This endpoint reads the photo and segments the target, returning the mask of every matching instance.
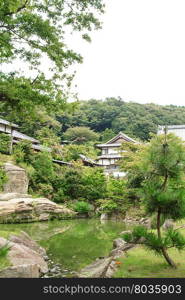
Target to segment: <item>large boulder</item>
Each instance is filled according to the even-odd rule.
[[[9,262],[10,266],[0,270],[0,278],[37,278],[44,274],[48,272],[48,267],[47,263],[44,258],[45,258],[46,254],[45,250],[42,248],[34,241],[24,232],[21,232],[20,235],[13,235],[6,239],[0,236],[0,248],[6,245],[9,249],[6,258]]]
[[[0,193],[0,201],[6,201],[17,198],[32,198],[32,196],[27,194],[15,193]]]
[[[19,235],[12,235],[9,237],[9,241],[13,242],[17,244],[21,244],[29,248],[43,256],[46,256],[46,252],[44,248],[40,247],[35,241],[30,238],[30,237],[26,232],[22,231],[21,231]]]
[[[125,246],[126,242],[121,238],[118,238],[114,240],[113,243],[113,248],[120,248]]]
[[[11,163],[5,163],[4,165],[4,169],[7,175],[8,179],[3,188],[5,193],[15,193],[26,194],[28,190],[28,183],[29,183],[27,175],[25,170],[19,167],[14,165]]]
[[[23,264],[25,265],[20,265],[12,267],[9,267],[2,270],[0,270],[0,278],[38,278],[40,277],[39,266],[35,264]]]
[[[25,170],[19,167],[14,165],[10,162],[4,164],[4,169],[7,175],[8,180],[4,186],[4,191],[0,195],[0,223],[18,223],[40,221],[45,221],[56,218],[60,219],[64,219],[72,217],[76,215],[76,213],[62,205],[59,205],[45,198],[32,198],[32,196],[27,194],[28,190],[28,178]]]
[[[48,267],[47,264],[43,258],[41,254],[34,250],[24,245],[24,243],[19,243],[11,242],[11,241],[0,237],[0,248],[6,245],[8,245],[9,249],[7,256],[7,258],[12,266],[17,267],[15,266],[26,265],[31,265],[35,264],[38,265],[39,269],[39,270],[41,273],[45,273],[48,271]]]
[[[21,223],[26,222],[43,221],[57,218],[58,219],[65,219],[70,218],[76,215],[76,213],[62,205],[59,205],[45,198],[14,198],[7,201],[0,201],[0,223]]]

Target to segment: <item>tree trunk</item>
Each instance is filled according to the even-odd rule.
[[[162,253],[167,262],[171,267],[176,268],[177,268],[176,264],[174,262],[169,256],[166,249],[163,247],[162,249]]]
[[[165,247],[162,247],[161,249],[163,256],[169,265],[174,268],[177,268],[176,264],[173,261],[169,256]],[[161,238],[160,223],[161,211],[159,207],[157,214],[157,228],[158,238]]]

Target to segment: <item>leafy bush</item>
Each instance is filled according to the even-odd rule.
[[[5,153],[3,154],[8,154],[10,151],[10,145],[11,139],[10,135],[2,133],[0,135],[0,152]]]
[[[82,178],[83,188],[83,197],[90,201],[94,201],[101,198],[105,197],[107,184],[105,175],[104,174],[102,169],[98,168],[92,168],[84,167],[83,170]]]
[[[64,203],[66,199],[66,197],[63,190],[61,189],[58,190],[58,191],[54,193],[53,200],[54,201],[57,203]]]
[[[100,208],[100,210],[106,213],[110,213],[117,212],[119,209],[119,207],[117,203],[112,200],[102,199],[104,200],[99,200]]]
[[[52,158],[51,154],[46,152],[40,152],[37,154],[35,154],[33,162],[33,166],[35,170],[34,179],[36,183],[51,183],[55,175],[54,173],[54,169],[53,165]]]
[[[89,203],[88,203],[84,201],[79,201],[77,202],[76,202],[73,208],[76,212],[81,213],[88,213],[90,211],[90,207]]]
[[[29,141],[21,141],[15,146],[14,147],[14,157],[16,161],[16,163],[20,164],[21,163],[25,163],[29,164],[32,163],[33,155],[33,149],[31,147],[32,143]]]
[[[0,258],[5,258],[7,255],[10,249],[10,246],[7,244],[3,245],[5,246],[0,247]]]
[[[39,183],[37,186],[37,193],[40,195],[42,195],[48,198],[51,198],[53,193],[53,189],[52,185],[44,183]]]

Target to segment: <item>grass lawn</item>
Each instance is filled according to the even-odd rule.
[[[175,249],[170,249],[168,252],[170,257],[173,259],[177,266],[177,269],[172,269],[174,268],[169,267],[164,258],[160,256],[156,256],[152,251],[147,250],[142,246],[138,246],[127,252],[127,256],[119,259],[120,263],[117,270],[114,275],[114,278],[176,278],[185,278],[185,250],[180,252]],[[180,232],[185,235],[185,229],[181,229]],[[177,224],[180,225],[182,224]]]
[[[8,155],[0,153],[0,162],[2,163],[6,163],[8,161],[13,161],[14,160],[13,156]]]

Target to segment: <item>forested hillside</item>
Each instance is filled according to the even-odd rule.
[[[185,123],[185,107],[180,107],[172,105],[164,106],[152,104],[141,104],[133,102],[126,102],[119,98],[108,98],[105,100],[92,100],[79,102],[78,110],[77,108],[73,115],[65,114],[57,118],[62,125],[62,132],[66,130],[67,128],[75,126],[86,126],[101,134],[101,140],[106,140],[120,131],[122,131],[130,136],[139,138],[143,140],[148,140],[150,137],[150,132],[157,133],[157,125],[167,125],[172,124],[176,125]]]
[[[143,140],[147,140],[150,139],[150,133],[157,133],[157,125],[176,125],[185,123],[185,106],[180,107],[173,105],[164,106],[151,103],[147,104],[141,104],[134,102],[128,102],[124,101],[120,98],[108,98],[104,100],[97,100],[93,99],[88,101],[81,101],[71,104],[71,109],[60,113],[55,113],[48,115],[42,111],[38,110],[37,115],[34,119],[30,118],[21,118],[19,114],[18,117],[14,116],[12,120],[9,114],[4,113],[5,118],[13,121],[17,123],[21,126],[23,132],[34,136],[42,140],[44,137],[44,142],[47,142],[47,136],[50,140],[51,144],[56,140],[56,135],[62,140],[70,140],[69,134],[65,132],[73,127],[84,127],[86,128],[79,133],[79,128],[77,129],[76,137],[88,134],[85,129],[88,128],[99,134],[93,137],[91,131],[89,134],[89,140],[95,140],[106,141],[111,138],[120,131],[122,131],[130,136]],[[71,135],[73,141],[75,138],[75,133]]]

